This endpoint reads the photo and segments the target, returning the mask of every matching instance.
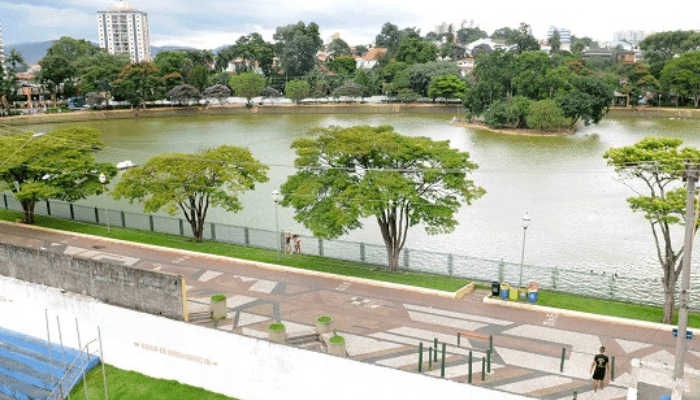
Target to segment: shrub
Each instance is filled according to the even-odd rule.
[[[538,101],[531,105],[529,111],[527,118],[527,126],[532,129],[543,130],[541,131],[557,130],[568,125],[568,121],[564,116],[562,109],[554,100],[549,99]]]
[[[211,296],[211,302],[217,302],[224,301],[226,300],[226,296],[223,294],[218,294]]]
[[[333,320],[334,319],[330,316],[325,315],[317,318],[317,322],[327,324],[327,323],[331,323]]]
[[[269,325],[269,330],[274,332],[278,332],[283,330],[285,329],[285,325],[281,323],[274,323]]]

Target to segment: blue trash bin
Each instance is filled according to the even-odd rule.
[[[534,290],[529,290],[528,293],[528,301],[533,304],[537,302],[538,296],[538,291]]]
[[[506,282],[502,282],[500,287],[501,291],[500,294],[501,294],[501,298],[505,300],[508,300],[510,292],[510,285]]]
[[[665,395],[664,395],[660,397],[660,400],[671,400],[671,396]]]

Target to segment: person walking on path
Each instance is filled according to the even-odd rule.
[[[606,372],[609,372],[610,368],[609,358],[605,354],[605,347],[601,345],[600,349],[600,353],[595,356],[592,364],[590,372],[593,373],[594,389],[594,394],[597,390],[599,385],[601,390],[604,388],[604,384]]]

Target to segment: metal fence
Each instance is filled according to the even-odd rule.
[[[582,271],[543,266],[527,265],[455,254],[440,253],[404,248],[400,260],[400,267],[407,270],[424,272],[486,282],[497,281],[517,286],[522,268],[523,283],[537,281],[540,288],[593,297],[659,306],[663,305],[664,297],[661,279],[622,277],[613,272]],[[44,201],[36,204],[35,214],[89,223],[189,237],[193,237],[188,223],[184,219],[157,215],[134,213],[72,204],[60,201]],[[381,266],[387,266],[387,253],[383,245],[337,240],[327,240],[309,236],[301,236],[304,254]],[[282,233],[268,230],[207,222],[204,227],[204,239],[213,241],[266,249],[284,251],[284,238]],[[694,281],[691,285],[690,309],[700,310],[700,286]],[[6,210],[22,211],[20,203],[10,195],[3,193],[3,205]]]

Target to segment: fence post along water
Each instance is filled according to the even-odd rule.
[[[663,305],[663,289],[661,278],[635,278],[612,272],[565,269],[555,266],[539,266],[523,264],[523,285],[533,281],[538,282],[540,288],[580,295],[658,306]],[[458,254],[433,252],[405,248],[401,260],[401,266],[407,270],[452,276],[458,278],[487,282],[497,280],[501,282],[519,282],[521,263],[487,259]],[[320,240],[314,237],[300,235],[304,244],[303,254],[379,266],[387,266],[386,251],[384,245],[338,240]],[[277,251],[279,233],[269,230],[207,222],[204,228],[205,240]],[[108,213],[112,228],[123,228],[167,234],[192,238],[192,234],[180,218],[104,209],[103,216]],[[56,200],[36,203],[35,214],[48,216],[50,211],[51,217],[106,226],[106,218],[100,218],[93,207],[79,205]],[[691,310],[700,310],[700,285],[693,281],[690,293],[689,306]],[[4,193],[0,205],[6,209],[21,212],[21,205],[11,194]]]

